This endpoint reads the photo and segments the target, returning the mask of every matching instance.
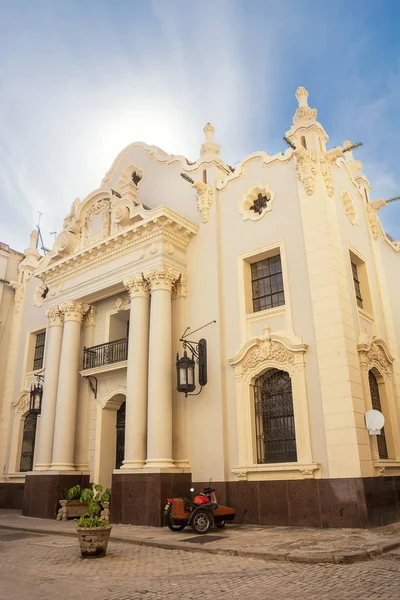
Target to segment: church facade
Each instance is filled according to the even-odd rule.
[[[308,92],[300,87],[295,94],[299,104],[286,137],[289,146],[283,154],[252,153],[232,168],[223,162],[212,125],[207,124],[199,158],[195,163],[142,143],[133,143],[119,154],[98,188],[83,200],[75,200],[52,249],[43,257],[37,252],[35,232],[23,256],[0,244],[0,507],[22,507],[24,515],[54,518],[62,491],[75,484],[99,483],[112,489],[112,521],[122,523],[159,525],[166,496],[187,494],[190,485],[200,486],[211,479],[221,500],[237,509],[238,523],[330,527],[363,527],[387,523],[400,519],[400,279],[400,244],[384,234],[378,214],[387,201],[371,199],[371,188],[349,143],[327,150],[328,137],[308,99]],[[187,396],[177,390],[176,358],[182,355],[186,339],[195,344],[202,338],[207,342],[207,384],[200,388],[195,368],[196,389]],[[373,409],[384,416],[384,426],[372,433],[364,415]]]

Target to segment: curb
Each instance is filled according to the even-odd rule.
[[[340,564],[352,564],[372,559],[396,548],[400,547],[400,537],[396,537],[390,542],[385,543],[381,545],[355,551],[350,551],[328,552],[324,551],[312,553],[302,552],[290,552],[254,551],[238,550],[226,548],[211,548],[207,547],[182,545],[182,543],[173,543],[135,538],[128,539],[115,536],[110,539],[115,542],[147,547],[158,548],[177,551],[205,553],[210,554],[256,559],[267,561],[282,561],[313,564],[323,563]],[[50,535],[59,535],[67,537],[76,537],[75,532],[56,531],[44,528],[38,529],[31,529],[27,527],[20,527],[0,524],[0,530],[5,529],[27,533],[34,533]]]

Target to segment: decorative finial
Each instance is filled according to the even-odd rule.
[[[41,257],[37,249],[38,237],[38,232],[34,229],[30,235],[30,243],[29,248],[28,248],[24,250],[24,255],[37,258]]]
[[[298,101],[299,107],[308,107],[308,98],[309,94],[307,90],[303,86],[299,86],[301,87],[298,87],[295,94]]]
[[[205,134],[205,141],[202,146],[200,153],[201,156],[208,155],[219,155],[220,149],[220,145],[214,142],[214,127],[209,123],[207,123],[203,130]]]

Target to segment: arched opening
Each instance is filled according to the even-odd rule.
[[[369,384],[372,404],[372,408],[379,411],[383,413],[382,409],[378,381],[371,369],[369,372]],[[379,456],[380,459],[388,459],[388,453],[386,440],[385,429],[382,427],[381,434],[376,436]]]
[[[301,136],[300,138],[300,142],[303,148],[306,149],[307,149],[306,139],[305,136]]]
[[[271,369],[256,379],[254,386],[254,403],[257,464],[274,463],[297,462],[297,456],[292,386],[290,375],[285,371]]]
[[[22,443],[20,465],[20,471],[24,472],[33,471],[33,466],[36,434],[37,422],[37,413],[28,413],[25,419],[24,423]]]
[[[112,475],[113,471],[120,468],[124,459],[125,435],[125,404],[126,398],[124,393],[116,393],[107,401],[103,407],[98,407],[98,418],[96,446],[98,450],[95,455],[94,480],[105,487],[111,487]]]
[[[125,422],[126,406],[126,402],[123,402],[117,412],[116,423],[116,461],[115,468],[120,469],[122,465],[124,459],[125,453]]]

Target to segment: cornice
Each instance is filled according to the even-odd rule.
[[[89,268],[96,264],[107,261],[117,255],[125,253],[131,249],[162,235],[182,248],[186,248],[192,237],[198,233],[198,227],[165,206],[149,211],[141,206],[137,213],[144,219],[135,223],[130,227],[111,235],[95,244],[85,247],[53,264],[46,261],[45,266],[36,270],[34,275],[46,282],[55,282]]]
[[[283,153],[272,155],[270,155],[264,151],[255,152],[248,155],[237,164],[235,171],[230,173],[225,179],[218,181],[216,186],[217,190],[223,190],[233,181],[243,176],[245,170],[244,167],[250,162],[257,159],[262,161],[262,166],[266,167],[275,162],[279,162],[283,163],[288,162],[293,158],[293,150],[289,148]]]
[[[106,187],[110,182],[113,176],[117,172],[120,165],[124,158],[134,149],[140,149],[147,153],[148,153],[148,158],[154,158],[158,163],[170,166],[179,163],[182,169],[187,172],[193,172],[200,168],[204,163],[211,164],[223,169],[228,173],[230,172],[229,168],[225,165],[221,159],[217,159],[207,160],[203,157],[199,158],[196,162],[190,163],[187,158],[182,155],[176,155],[168,154],[160,148],[153,145],[151,146],[143,142],[135,142],[125,147],[117,156],[101,182],[101,187]]]

